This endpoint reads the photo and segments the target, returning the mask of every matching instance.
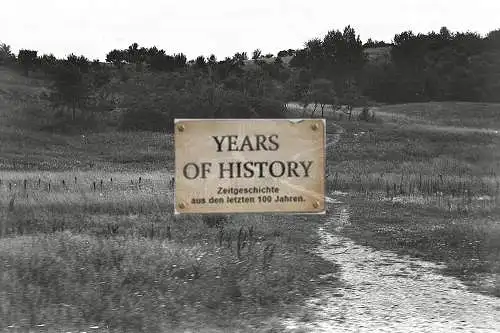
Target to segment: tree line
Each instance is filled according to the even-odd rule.
[[[91,126],[102,121],[110,111],[118,106],[125,110],[116,126],[125,130],[171,130],[174,118],[182,117],[273,118],[285,117],[285,101],[276,82],[284,79],[285,69],[281,63],[259,63],[257,70],[248,71],[244,69],[248,57],[244,51],[220,61],[213,55],[207,58],[201,56],[188,63],[184,54],[169,55],[155,47],[147,48],[134,43],[125,50],[111,50],[106,57],[107,63],[102,63],[97,60],[91,61],[85,57],[72,54],[63,59],[58,59],[52,55],[40,55],[34,50],[20,50],[17,56],[13,55],[8,45],[2,44],[4,50],[1,64],[19,69],[26,76],[42,76],[52,81],[52,90],[50,94],[43,96],[50,104],[54,112],[54,119],[60,119],[64,125],[71,123],[76,126]],[[117,103],[112,96],[122,96],[121,100]]]
[[[449,100],[479,102],[500,102],[500,30],[491,31],[484,37],[472,32],[460,32],[452,33],[444,26],[438,33],[434,32],[426,34],[414,34],[411,30],[394,36],[394,45],[391,50],[391,63],[372,70],[366,73],[364,78],[367,82],[365,92],[375,99],[385,102],[409,102],[442,101]]]
[[[442,27],[439,32],[432,32],[425,34],[415,34],[409,30],[395,35],[390,48],[390,61],[380,63],[367,61],[365,49],[377,47],[387,47],[381,42],[368,41],[364,46],[352,27],[346,27],[344,31],[330,31],[322,39],[318,38],[308,41],[303,49],[297,51],[289,65],[304,70],[313,79],[325,79],[331,81],[336,91],[341,94],[347,87],[347,92],[354,90],[360,95],[381,103],[400,103],[453,100],[458,101],[485,102],[500,102],[500,30],[491,31],[484,37],[472,32],[450,32],[446,27]]]
[[[124,129],[138,129],[161,130],[170,129],[174,117],[272,117],[285,117],[286,102],[293,101],[299,102],[305,107],[311,105],[313,112],[320,110],[322,115],[327,105],[348,107],[342,109],[350,118],[353,106],[367,106],[371,102],[394,103],[454,100],[463,101],[500,102],[500,30],[491,31],[484,37],[472,32],[450,32],[445,26],[438,32],[419,34],[407,31],[395,35],[391,44],[369,39],[364,45],[353,27],[348,26],[341,30],[330,30],[325,36],[307,41],[301,49],[281,50],[275,58],[272,54],[263,55],[260,49],[254,50],[250,61],[245,51],[219,61],[214,55],[201,56],[189,61],[183,53],[170,55],[164,50],[154,47],[144,47],[134,43],[124,50],[113,49],[106,56],[106,63],[71,54],[64,59],[58,59],[52,55],[40,55],[34,50],[20,50],[16,57],[7,44],[0,44],[0,65],[16,67],[26,75],[41,74],[53,81],[51,94],[46,97],[57,111],[55,115],[66,116],[74,122],[98,118],[117,106],[111,97],[114,93],[122,96],[119,107],[126,110],[117,126]],[[381,63],[368,60],[366,49],[389,48],[390,61]]]

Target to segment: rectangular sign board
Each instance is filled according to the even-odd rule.
[[[325,213],[325,148],[326,124],[324,119],[175,119],[175,214],[190,213],[313,213],[320,214]]]

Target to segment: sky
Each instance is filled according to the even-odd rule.
[[[302,48],[306,41],[317,37],[321,38],[330,30],[343,30],[345,26],[351,25],[365,42],[368,38],[390,42],[396,33],[411,30],[416,33],[421,32],[438,31],[443,25],[452,31],[473,31],[483,35],[492,30],[500,28],[500,0],[345,0],[341,1],[329,0],[270,0],[234,1],[165,0],[161,1],[145,0],[78,0],[18,0],[1,3],[2,13],[0,20],[0,43],[9,44],[16,55],[20,48],[37,50],[40,55],[52,53],[60,59],[72,53],[103,61],[110,50],[126,48],[135,42],[144,47],[156,46],[171,54],[183,52],[188,59],[214,54],[220,60],[237,52],[246,52],[250,57],[254,49],[259,48],[264,53],[276,53],[281,50]]]

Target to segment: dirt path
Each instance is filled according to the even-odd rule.
[[[441,275],[438,271],[442,266],[385,251],[376,251],[369,247],[358,245],[348,238],[339,235],[339,231],[349,223],[349,205],[330,197],[330,216],[325,226],[319,229],[321,244],[317,251],[321,257],[341,266],[341,279],[346,287],[339,289],[325,288],[320,297],[308,301],[306,306],[313,316],[311,322],[301,323],[291,319],[283,320],[288,331],[299,329],[303,332],[393,332],[500,332],[500,299],[470,292],[463,283],[454,278]],[[327,281],[333,276],[322,276]]]

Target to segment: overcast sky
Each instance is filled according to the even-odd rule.
[[[38,50],[39,54],[52,53],[57,57],[64,57],[70,53],[104,61],[106,53],[115,48],[125,48],[134,42],[146,47],[156,46],[166,50],[168,54],[183,52],[190,60],[201,54],[207,56],[213,53],[220,59],[245,50],[249,55],[256,48],[260,48],[263,52],[276,54],[279,50],[302,47],[307,40],[316,37],[322,37],[331,29],[342,29],[350,23],[365,42],[368,38],[390,42],[396,33],[411,29],[415,32],[438,31],[441,26],[446,26],[452,31],[472,31],[484,34],[499,27],[500,0],[341,0],[270,0],[234,1],[165,0],[161,1],[147,0],[78,0],[17,0],[1,2],[0,41],[10,45],[15,53],[21,48]]]

